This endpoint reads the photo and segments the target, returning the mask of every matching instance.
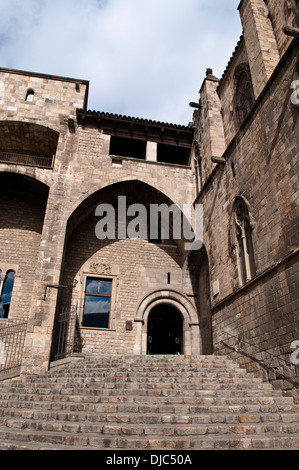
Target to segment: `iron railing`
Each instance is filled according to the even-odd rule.
[[[22,360],[23,349],[24,345],[27,327],[27,322],[19,322],[5,319],[2,326],[0,320],[0,380],[4,380],[10,378],[20,375]]]
[[[70,356],[74,352],[77,321],[77,306],[72,308],[63,308],[59,315],[58,320],[58,333],[56,347],[56,352],[54,356],[54,361],[59,360]]]
[[[0,163],[8,163],[12,164],[30,166],[37,167],[45,169],[53,169],[54,161],[54,156],[47,157],[41,156],[28,155],[24,154],[11,153],[0,151]]]
[[[275,355],[244,339],[241,335],[237,336],[227,332],[225,332],[226,335],[237,340],[234,345],[231,345],[222,340],[221,342],[224,346],[237,353],[250,359],[250,360],[259,364],[261,370],[265,372],[267,380],[271,382],[275,380],[283,380],[292,384],[295,388],[299,388],[299,381],[295,371],[296,366],[285,358],[278,355]],[[246,351],[247,347],[250,351]],[[277,370],[280,368],[281,371]]]

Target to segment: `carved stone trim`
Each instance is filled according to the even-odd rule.
[[[110,265],[108,264],[99,263],[93,262],[94,263],[90,263],[90,272],[98,274],[111,275],[112,271],[112,269]]]

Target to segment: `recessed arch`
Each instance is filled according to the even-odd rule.
[[[50,158],[56,154],[58,144],[59,134],[57,130],[36,123],[20,121],[6,121],[0,121],[0,152],[4,152],[8,154],[28,155],[37,157]]]
[[[73,207],[68,219],[67,228],[67,238],[90,214],[95,213],[96,207],[100,204],[110,204],[117,209],[118,199],[119,196],[126,196],[126,201],[127,207],[137,203],[144,204],[149,213],[149,208],[150,204],[166,205],[168,207],[175,207],[181,215],[181,230],[182,238],[175,237],[175,242],[181,252],[184,253],[184,249],[185,243],[191,241],[184,238],[183,221],[190,228],[191,234],[193,229],[181,211],[181,207],[164,193],[155,187],[144,182],[138,179],[134,180],[128,178],[127,180],[119,181],[99,189],[91,194],[83,196],[81,200],[77,200]],[[174,223],[175,219],[170,220],[170,238],[174,233]]]
[[[96,226],[99,220],[96,214],[96,208],[101,204],[107,204],[116,208],[115,214],[118,225],[118,198],[126,196],[126,208],[138,203],[148,209],[151,204],[164,204],[169,207],[175,203],[168,197],[154,187],[139,180],[131,180],[120,181],[102,188],[85,197],[80,203],[76,202],[74,210],[68,217],[60,281],[60,285],[71,286],[66,289],[61,289],[57,301],[55,320],[55,333],[59,328],[59,318],[64,310],[72,311],[73,307],[77,304],[79,323],[78,329],[84,339],[86,334],[85,326],[81,321],[83,309],[83,291],[87,279],[95,274],[101,279],[105,273],[112,282],[111,308],[109,330],[120,330],[125,322],[125,315],[131,315],[130,319],[134,321],[135,305],[128,294],[134,284],[136,292],[146,289],[148,276],[153,277],[153,281],[158,286],[163,284],[167,285],[167,272],[173,272],[174,284],[181,286],[182,269],[184,264],[184,239],[173,240],[173,244],[165,245],[153,244],[151,240],[137,239],[128,235],[123,238],[107,239],[99,239],[96,234]],[[179,311],[184,319],[184,334],[185,354],[198,354],[200,349],[198,318],[194,307],[189,300],[173,293],[167,296],[167,302]],[[115,301],[122,302],[122,309],[127,308],[127,313],[118,310]],[[56,338],[56,332],[53,338],[52,356],[55,356]],[[172,235],[173,227],[170,220],[170,239]],[[126,346],[133,349],[134,341]],[[194,348],[190,337],[194,339],[197,334],[197,339],[193,340]],[[148,263],[152,255],[154,262]],[[82,348],[87,347],[89,338]],[[132,335],[136,333],[136,328],[134,327]],[[158,305],[161,299],[155,299]],[[152,270],[160,273],[155,275]],[[109,332],[112,337],[114,332]]]
[[[0,191],[4,196],[8,192],[16,192],[24,194],[30,195],[35,198],[43,200],[45,203],[47,199],[49,191],[49,186],[44,178],[40,177],[36,175],[32,176],[25,172],[16,170],[14,171],[10,171],[0,170]]]
[[[11,305],[10,306],[9,315],[11,319],[27,318],[31,303],[32,287],[36,274],[40,244],[44,225],[44,221],[48,199],[49,187],[45,184],[35,179],[25,175],[11,172],[0,172],[0,257],[1,263],[0,267],[4,273],[12,268],[16,273]],[[4,308],[8,308],[6,303]]]
[[[35,169],[20,167],[15,165],[6,169],[5,167],[0,168],[0,178],[6,178],[5,174],[6,175],[11,175],[10,177],[20,178],[24,178],[24,180],[31,181],[31,184],[34,184],[42,190],[48,193],[51,184],[50,180],[49,175],[42,171],[37,173]]]
[[[184,326],[183,329],[183,347],[182,354],[187,355],[200,355],[202,350],[201,346],[200,329],[198,314],[195,307],[188,298],[184,294],[174,290],[157,290],[148,294],[139,302],[134,321],[135,321],[137,329],[136,341],[134,349],[134,354],[143,355],[147,354],[148,328],[148,323],[150,314],[154,308],[164,305],[167,305],[177,310],[182,316]]]

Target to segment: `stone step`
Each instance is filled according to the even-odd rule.
[[[212,398],[208,397],[199,398],[191,397],[173,397],[170,399],[166,397],[160,397],[156,398],[150,397],[122,396],[100,397],[90,400],[85,398],[81,400],[64,400],[62,396],[60,401],[51,399],[43,400],[44,397],[27,395],[21,397],[17,396],[8,400],[4,399],[0,399],[0,417],[7,409],[20,410],[18,409],[35,410],[81,411],[89,411],[101,413],[113,412],[146,413],[152,412],[161,413],[216,413],[243,413],[247,412],[254,413],[276,413],[280,412],[289,413],[295,413],[299,412],[299,405],[295,405],[292,398],[280,397],[246,397],[233,398],[223,397],[216,397]]]
[[[119,399],[123,401],[128,397],[132,396],[139,397],[139,399],[158,399],[162,397],[167,398],[171,401],[172,399],[209,398],[216,398],[220,397],[231,398],[244,398],[256,397],[257,399],[261,396],[266,397],[281,397],[280,391],[270,390],[228,390],[224,389],[210,390],[179,390],[141,389],[109,389],[93,390],[84,388],[75,390],[71,389],[55,390],[53,391],[49,388],[38,390],[18,390],[13,393],[9,392],[0,394],[2,399],[11,401],[19,399],[20,400],[37,401],[91,403],[98,403],[109,400],[114,401]]]
[[[268,432],[274,433],[275,432],[293,434],[299,432],[299,427],[298,416],[294,419],[286,421],[282,419],[277,422],[270,419],[262,422],[260,416],[256,415],[240,415],[235,422],[214,421],[187,423],[175,421],[173,415],[171,418],[167,415],[161,417],[161,422],[157,423],[152,423],[147,421],[150,415],[145,415],[143,421],[139,422],[129,422],[130,417],[127,415],[119,415],[119,421],[105,422],[100,421],[94,422],[67,421],[54,419],[50,421],[46,421],[38,419],[26,419],[17,417],[13,418],[0,418],[0,427],[4,426],[9,429],[46,432],[68,432],[73,434],[80,433],[86,436],[90,433],[97,434],[140,436],[194,436],[210,434],[229,434],[229,433],[245,435],[252,434],[264,434]]]
[[[68,382],[64,384],[56,383],[40,383],[35,385],[31,385],[26,388],[27,393],[36,393],[47,394],[50,390],[51,393],[80,394],[84,393],[88,394],[92,394],[98,391],[113,390],[124,390],[122,391],[132,390],[137,393],[138,390],[147,391],[161,391],[161,387],[164,392],[173,391],[187,393],[185,392],[212,390],[225,390],[229,393],[239,391],[250,392],[251,390],[272,391],[271,385],[258,382],[254,382],[250,381],[246,382],[237,380],[226,382],[213,381],[183,382],[167,382],[135,381],[120,380],[122,381],[108,382],[104,381],[84,383],[85,382],[78,383]],[[17,393],[25,389],[20,383],[19,385],[3,388],[3,393]]]
[[[63,384],[72,382],[78,384],[82,383],[87,384],[91,383],[114,382],[150,382],[160,384],[165,382],[178,383],[211,383],[215,382],[228,384],[233,383],[263,383],[263,381],[259,378],[246,375],[243,376],[235,374],[214,376],[213,374],[203,376],[199,374],[197,375],[178,375],[178,373],[170,375],[156,374],[157,375],[145,374],[131,374],[127,373],[123,374],[118,373],[112,374],[111,373],[103,376],[97,374],[84,376],[82,374],[59,377],[45,376],[42,378],[29,377],[20,381],[15,381],[14,384],[7,382],[3,382],[3,388],[7,388],[11,385],[20,386],[24,384],[30,384],[34,380],[34,384],[41,384],[45,383],[54,384]]]
[[[17,429],[6,427],[0,427],[0,449],[3,442],[7,445],[8,441],[22,443],[34,444],[62,445],[72,448],[76,446],[83,449],[93,448],[98,450],[107,448],[140,450],[153,449],[207,449],[220,448],[227,449],[231,448],[263,449],[267,448],[282,449],[290,448],[294,449],[299,448],[299,439],[294,427],[269,424],[265,425],[239,425],[193,426],[180,425],[172,426],[162,426],[148,425],[141,428],[134,426],[125,425],[121,427],[109,426],[100,427],[81,425],[79,433],[74,426],[68,423],[67,427],[56,423],[51,427],[49,423],[43,423],[35,429]]]
[[[126,369],[141,368],[147,369],[152,368],[157,369],[162,366],[165,370],[176,368],[195,368],[199,370],[202,368],[207,368],[212,367],[216,369],[220,369],[227,368],[233,370],[239,370],[241,369],[239,365],[233,361],[223,356],[194,356],[190,357],[186,356],[124,356],[113,359],[105,358],[99,358],[98,361],[92,360],[93,361],[86,360],[71,362],[65,365],[62,360],[62,365],[64,365],[64,370],[68,369],[79,370],[96,370],[116,368]],[[55,369],[55,367],[60,365],[60,361],[57,361],[51,364],[51,366],[55,372],[60,372],[59,368]]]
[[[202,436],[194,438],[180,438],[172,437],[171,439],[163,438],[155,438],[151,439],[131,437],[120,438],[113,436],[97,437],[99,436],[92,436],[87,439],[76,439],[77,444],[70,440],[69,434],[62,439],[52,435],[52,442],[47,442],[47,435],[43,435],[39,440],[22,440],[23,435],[19,436],[21,440],[18,440],[18,435],[14,435],[14,440],[11,440],[6,437],[4,441],[0,441],[0,450],[39,450],[43,451],[68,450],[96,450],[103,449],[133,451],[137,451],[170,450],[171,451],[194,450],[291,450],[299,448],[299,441],[298,437],[279,437],[269,434],[267,437],[263,436],[240,437],[236,436],[232,438],[228,437],[218,437]],[[69,444],[64,444],[60,442],[66,442]]]
[[[107,364],[98,364],[82,365],[82,372],[96,372],[114,370],[134,372],[135,371],[157,371],[161,369],[168,371],[182,370],[183,371],[208,371],[212,369],[217,372],[223,370],[231,371],[232,372],[245,370],[233,363],[224,363],[218,362],[212,363],[183,363],[181,364],[172,362],[167,364],[148,363],[136,362],[137,363]],[[80,371],[79,364],[74,364],[66,367],[72,371]],[[60,374],[62,373],[61,369],[55,367],[51,369],[51,373]]]
[[[153,371],[135,371],[129,372],[126,370],[121,372],[117,369],[114,371],[109,370],[105,371],[84,372],[70,371],[68,376],[60,374],[60,375],[53,373],[48,375],[36,376],[34,378],[35,383],[46,381],[53,383],[60,383],[72,380],[84,381],[103,380],[111,378],[148,378],[152,380],[158,379],[160,381],[166,378],[179,380],[184,379],[202,379],[200,380],[211,379],[218,380],[225,379],[251,379],[261,380],[248,373],[244,370],[233,372],[222,371],[216,372],[212,370],[202,371],[181,371],[173,370],[167,372],[163,370]],[[23,377],[23,382],[28,383],[32,381],[32,376]]]
[[[281,397],[280,391],[272,390],[249,390],[251,391],[237,390],[230,391],[224,390],[187,390],[183,391],[171,390],[166,391],[156,390],[147,390],[137,389],[139,390],[122,389],[115,395],[115,389],[107,390],[88,390],[81,389],[76,391],[65,389],[55,393],[49,388],[44,390],[43,393],[31,392],[27,390],[20,390],[13,393],[2,393],[0,399],[8,402],[17,401],[26,401],[35,403],[39,402],[62,403],[93,403],[102,403],[147,402],[152,403],[156,400],[164,399],[171,403],[175,403],[190,402],[190,400],[201,400],[205,399],[214,401],[220,398],[244,401],[250,399],[259,400],[261,397],[266,398],[277,398]],[[287,397],[284,402],[288,404]]]
[[[204,420],[206,421],[217,422],[223,418],[225,422],[238,421],[241,415],[240,422],[245,420],[245,415],[251,416],[259,416],[261,421],[279,421],[292,422],[294,415],[297,420],[299,411],[296,407],[286,410],[278,406],[256,405],[232,405],[212,406],[204,405],[133,405],[125,404],[115,405],[105,404],[95,405],[89,404],[85,405],[67,404],[66,405],[56,404],[52,405],[41,402],[41,404],[16,402],[16,405],[12,405],[1,410],[0,419],[4,420],[8,417],[20,417],[26,419],[44,419],[45,416],[55,419],[73,421],[78,417],[94,421],[108,420],[113,418],[121,421],[126,416],[131,416],[135,422],[145,420],[144,416],[150,415],[155,422],[163,421],[163,416],[168,416],[169,420],[174,419],[182,420],[191,422]]]
[[[76,411],[64,410],[43,410],[34,408],[28,409],[12,407],[6,409],[0,410],[0,424],[5,424],[9,423],[11,418],[39,421],[56,421],[76,422],[83,423],[87,421],[91,423],[111,423],[148,424],[170,423],[185,424],[227,423],[231,424],[275,422],[288,423],[299,423],[299,410],[291,412],[282,412],[266,409],[259,407],[246,408],[241,406],[204,407],[180,406],[147,406],[142,405],[134,409],[122,406],[116,407],[114,411],[104,407],[100,409],[95,406],[93,410],[83,411],[76,409]]]

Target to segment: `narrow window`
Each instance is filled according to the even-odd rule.
[[[84,304],[83,321],[82,325],[86,327],[109,328],[109,321],[111,302],[111,298],[112,280],[106,279],[93,278],[89,277],[86,281],[85,300]]]
[[[254,277],[256,271],[255,267],[253,246],[252,239],[252,230],[253,228],[251,223],[248,209],[246,204],[243,199],[238,199],[235,206],[235,223],[237,243],[237,251],[238,262],[239,276],[241,284],[243,285]]]
[[[33,89],[28,89],[26,94],[25,101],[28,102],[33,102],[34,98],[34,94],[35,94]]]
[[[13,288],[15,276],[15,272],[11,270],[12,271],[7,271],[2,287],[1,295],[0,308],[0,318],[8,318]]]
[[[254,97],[251,79],[249,68],[246,64],[242,64],[236,71],[235,76],[236,82],[235,103],[237,115],[238,120],[240,125],[248,115],[254,104]]]

